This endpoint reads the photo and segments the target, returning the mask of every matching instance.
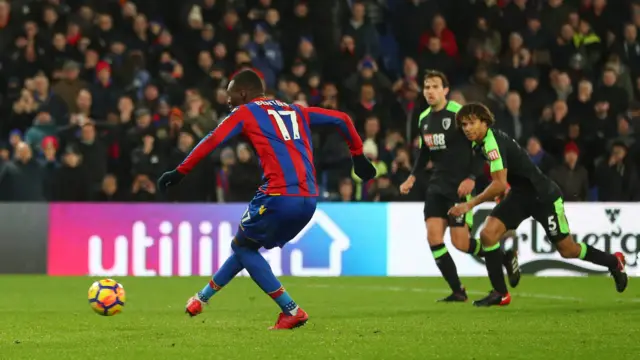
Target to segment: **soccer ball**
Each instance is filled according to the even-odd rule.
[[[115,315],[121,312],[125,303],[125,292],[123,286],[114,280],[110,279],[103,279],[93,283],[89,289],[88,294],[89,303],[92,309],[97,313],[104,316],[110,316]]]

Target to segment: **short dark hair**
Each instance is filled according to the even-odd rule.
[[[422,80],[426,81],[427,79],[434,78],[440,78],[442,82],[443,88],[449,88],[449,82],[447,76],[442,72],[437,70],[429,69],[425,71],[424,79]]]
[[[264,93],[265,89],[262,80],[258,74],[252,70],[248,69],[239,72],[233,77],[232,81],[234,81],[235,86],[239,88],[247,91]]]
[[[495,119],[494,115],[488,107],[481,103],[477,102],[472,102],[465,105],[460,109],[456,115],[456,123],[458,127],[462,127],[462,120],[474,117],[485,123],[489,126],[493,126],[495,123]]]

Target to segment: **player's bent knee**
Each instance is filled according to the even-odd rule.
[[[480,239],[483,246],[487,247],[488,246],[492,246],[499,242],[500,238],[500,233],[494,230],[484,228],[481,232],[480,235]]]
[[[427,241],[428,239],[429,246],[436,246],[444,243],[444,241],[443,237],[432,237],[428,236]]]
[[[482,245],[486,247],[488,246],[492,246],[499,242],[501,238],[506,231],[505,225],[499,219],[492,217],[488,217],[484,227],[480,233],[480,237]]]

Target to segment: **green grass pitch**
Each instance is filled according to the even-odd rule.
[[[605,277],[550,278],[525,277],[513,294],[513,303],[505,308],[477,309],[470,304],[439,304],[434,301],[447,293],[444,281],[438,278],[282,278],[283,282],[293,297],[311,316],[307,326],[293,331],[271,332],[266,330],[275,320],[279,311],[276,305],[247,278],[236,279],[212,299],[202,315],[191,319],[183,313],[186,300],[209,280],[202,278],[116,278],[126,289],[127,301],[124,312],[113,317],[102,317],[92,312],[87,301],[87,290],[94,279],[78,277],[58,278],[39,276],[0,276],[0,359],[104,359],[208,359],[466,359],[636,359],[640,357],[640,288],[634,287],[634,278],[624,295],[616,293],[612,279]],[[473,299],[484,295],[490,286],[485,278],[468,278],[463,280]]]

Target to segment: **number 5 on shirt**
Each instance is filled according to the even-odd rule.
[[[271,109],[268,110],[268,115],[274,118],[283,137],[285,141],[291,140],[291,136],[284,121],[284,118],[288,118],[291,123],[293,132],[293,140],[300,139],[300,134],[297,119],[297,115],[295,111],[290,110],[286,111],[284,110],[278,111]]]

